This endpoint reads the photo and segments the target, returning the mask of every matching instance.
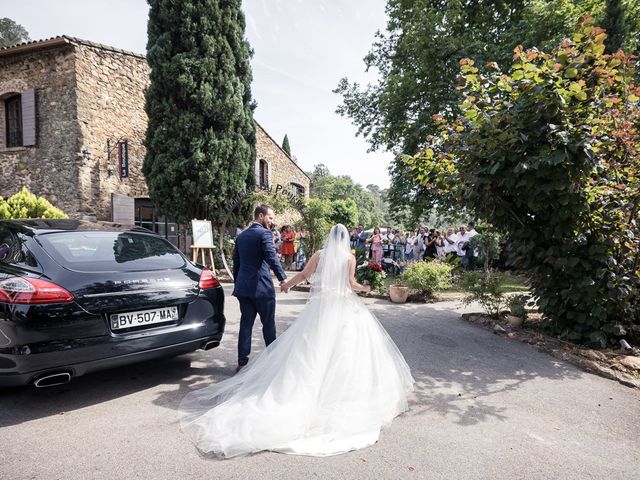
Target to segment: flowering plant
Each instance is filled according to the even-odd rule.
[[[386,274],[378,262],[370,261],[357,266],[355,275],[357,281],[362,284],[369,285],[372,291],[377,291],[383,294],[384,287],[383,280],[386,276]]]

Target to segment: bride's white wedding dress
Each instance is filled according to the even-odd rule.
[[[339,454],[370,445],[377,441],[381,428],[407,409],[407,394],[413,390],[414,380],[402,355],[387,333],[349,286],[349,247],[347,230],[340,225],[333,228],[320,258],[309,301],[295,322],[249,365],[229,379],[189,393],[180,405],[182,430],[202,452],[231,457],[266,450],[292,454],[323,456]]]

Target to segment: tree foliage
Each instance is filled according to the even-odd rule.
[[[311,198],[308,203],[306,209],[303,214],[303,224],[308,233],[308,239],[303,244],[306,250],[305,252],[308,258],[315,252],[322,247],[324,241],[329,232],[332,225],[330,218],[333,213],[333,209],[330,201],[323,199]]]
[[[607,31],[607,37],[605,44],[607,53],[615,53],[620,49],[624,49],[629,35],[629,25],[627,21],[627,14],[625,5],[622,0],[607,0],[606,10],[604,19],[601,26]]]
[[[282,144],[282,148],[289,157],[292,157],[291,153],[291,149],[289,141],[288,136],[289,135],[285,134]]]
[[[424,150],[406,163],[416,182],[442,198],[467,206],[481,218],[502,229],[510,240],[509,259],[515,265],[531,274],[533,291],[552,331],[574,341],[604,344],[619,323],[630,331],[640,330],[640,196],[640,90],[632,81],[635,58],[620,51],[612,55],[605,54],[606,32],[596,26],[591,15],[581,18],[574,34],[550,53],[517,47],[508,74],[491,61],[481,70],[471,58],[461,60],[461,116],[452,122],[436,116],[440,134],[428,137]]]
[[[9,47],[24,42],[30,41],[31,39],[26,29],[21,25],[9,18],[5,17],[0,20],[0,48]]]
[[[24,186],[19,192],[10,197],[6,201],[0,196],[0,219],[18,219],[41,218],[68,218],[66,214],[61,210],[53,206],[49,201],[42,197],[38,197],[32,193]]]
[[[219,222],[228,201],[240,192],[253,188],[255,181],[255,125],[252,117],[250,48],[245,38],[245,20],[240,0],[188,0],[177,2],[170,0],[149,0],[150,8],[148,27],[148,61],[151,68],[150,85],[146,93],[146,109],[149,119],[145,143],[147,151],[143,169],[151,197],[163,213],[181,222],[187,222],[194,218],[204,218]]]
[[[347,212],[333,214],[334,218],[342,218],[347,222],[340,222],[351,228],[359,223],[367,226],[382,225],[389,222],[388,207],[386,201],[386,192],[375,185],[368,185],[366,189],[354,182],[350,176],[333,176],[325,165],[319,164],[314,167],[314,171],[310,175],[311,180],[310,189],[310,197],[327,200],[334,203],[334,210],[350,210],[348,215],[340,216]]]
[[[630,0],[615,2],[622,6],[616,11],[607,8],[608,0],[473,0],[455,1],[433,0],[387,0],[388,23],[385,32],[377,34],[371,50],[364,59],[366,68],[377,73],[377,81],[367,85],[360,85],[343,78],[335,90],[344,99],[337,112],[352,119],[357,128],[357,133],[367,139],[373,149],[383,148],[402,154],[414,155],[423,145],[427,136],[438,131],[432,115],[437,114],[451,120],[460,114],[457,87],[458,61],[466,57],[481,65],[493,60],[499,65],[509,64],[513,50],[519,43],[528,48],[550,49],[571,33],[579,17],[590,12],[600,22],[610,22],[619,34],[619,41],[630,53],[638,53],[640,42],[640,2]],[[432,209],[443,209],[442,205],[426,188],[407,182],[408,171],[399,154],[390,167],[391,185],[389,192],[389,203],[397,221],[415,223],[420,216]],[[622,20],[629,26],[628,31],[620,26]]]

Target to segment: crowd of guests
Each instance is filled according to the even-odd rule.
[[[478,234],[472,221],[466,225],[462,225],[457,229],[450,227],[445,231],[441,231],[420,225],[416,231],[402,231],[389,226],[384,233],[378,226],[371,231],[365,231],[363,225],[359,225],[351,231],[351,245],[353,249],[364,249],[369,259],[381,264],[385,262],[404,263],[419,260],[439,259],[444,260],[458,257],[465,268],[470,269],[475,269],[478,254],[477,250],[469,248],[469,240]]]
[[[479,251],[469,248],[468,241],[478,233],[472,221],[465,225],[461,225],[458,229],[451,227],[442,232],[434,228],[430,228],[420,225],[416,231],[402,231],[389,226],[383,231],[379,226],[365,232],[363,224],[351,230],[351,247],[355,250],[364,250],[367,258],[382,265],[386,263],[400,269],[402,265],[412,261],[433,259],[446,260],[458,257],[465,269],[475,269]],[[284,269],[302,271],[307,261],[303,247],[309,232],[289,225],[280,227],[273,225],[271,229],[276,249]]]

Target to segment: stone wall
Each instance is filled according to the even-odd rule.
[[[149,68],[144,56],[85,41],[65,37],[67,43],[45,48],[27,50],[0,57],[0,97],[36,88],[36,115],[37,135],[36,146],[8,149],[0,142],[0,195],[6,198],[25,186],[37,195],[44,197],[73,217],[94,215],[101,220],[111,220],[111,193],[117,193],[135,198],[148,197],[148,191],[142,171],[145,149],[143,145],[147,123],[144,94],[149,82]],[[256,123],[257,164],[261,158],[269,164],[270,184],[288,187],[293,183],[303,186],[306,199],[309,195],[309,179],[264,130]],[[129,150],[129,177],[123,178],[119,174],[117,142],[127,139]],[[0,125],[4,126],[4,108],[0,108]]]
[[[281,185],[288,188],[292,183],[300,185],[305,188],[305,198],[309,199],[309,194],[310,180],[298,165],[294,162],[288,156],[280,147],[266,132],[260,125],[256,123],[256,161],[265,160],[269,165],[269,186]],[[259,170],[257,165],[256,170]]]
[[[142,171],[142,165],[145,154],[143,143],[147,122],[144,93],[149,81],[149,68],[143,56],[125,54],[83,44],[76,46],[76,66],[78,109],[78,122],[80,126],[82,149],[89,150],[90,156],[81,157],[79,167],[80,214],[94,214],[101,219],[110,219],[111,193],[117,193],[133,197],[148,197],[148,191]],[[122,178],[118,169],[117,141],[128,140],[129,176]],[[107,151],[108,144],[112,152]]]
[[[5,128],[4,105],[0,109],[0,125],[2,129],[0,148],[0,195],[6,198],[25,186],[37,195],[45,197],[64,211],[73,214],[79,208],[76,192],[78,173],[77,167],[79,128],[76,119],[75,58],[72,45],[7,56],[0,57],[0,99],[10,94],[19,93],[31,88],[35,88],[37,125],[36,146],[6,149],[4,145]]]

